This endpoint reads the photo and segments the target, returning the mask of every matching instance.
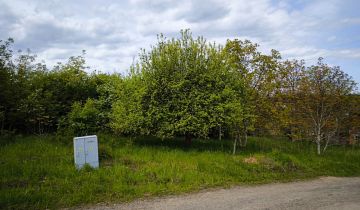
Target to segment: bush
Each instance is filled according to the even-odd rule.
[[[89,98],[83,106],[80,102],[75,102],[72,106],[71,112],[62,120],[59,126],[61,132],[68,134],[79,135],[88,135],[93,134],[101,130],[104,125],[103,124],[106,117],[104,115],[101,111],[98,101]]]

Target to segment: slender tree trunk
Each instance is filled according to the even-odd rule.
[[[316,136],[317,152],[318,155],[322,154],[321,153],[321,136],[322,138],[321,131],[321,125],[320,123],[316,123],[315,125],[316,131],[315,129]]]
[[[326,142],[326,143],[323,149],[323,154],[325,152],[328,146],[329,140],[328,138]]]
[[[248,138],[247,132],[247,128],[244,128],[244,132],[243,137],[244,135],[244,140],[242,146],[242,147],[246,147]]]
[[[331,138],[336,136],[338,141],[339,141],[339,137],[338,126],[338,118],[336,118],[335,130],[327,135],[326,142],[326,143],[323,149],[323,153],[325,152],[329,144]]]
[[[239,129],[235,136],[235,139],[233,147],[233,155],[235,155],[238,144],[237,146],[237,144],[238,142],[240,147],[242,145],[241,136],[239,132]]]
[[[321,155],[321,146],[319,142],[317,142],[317,154],[320,155]]]
[[[236,135],[233,145],[233,155],[235,155],[236,151],[236,144],[238,140],[237,141],[237,137]]]
[[[325,152],[327,148],[332,137],[334,137],[336,135],[337,131],[334,131],[334,133],[329,134],[326,139],[326,143],[323,149],[323,154]]]
[[[317,143],[317,154],[320,155],[321,153],[321,135],[319,134],[317,134],[316,145]]]

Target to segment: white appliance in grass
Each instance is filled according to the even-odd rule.
[[[99,167],[98,148],[98,142],[96,134],[91,136],[74,137],[74,156],[75,164],[78,169],[82,168],[85,164],[89,164],[90,166],[94,168],[98,168]]]

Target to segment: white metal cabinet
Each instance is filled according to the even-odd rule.
[[[97,136],[95,135],[93,136],[89,136],[75,137],[74,140],[74,156],[75,164],[78,169],[82,168],[85,164],[89,164],[92,167],[97,168],[99,167],[98,150],[98,145]]]
[[[91,166],[95,168],[98,168],[99,166],[98,153],[98,146],[97,137],[95,136],[91,136],[93,137],[86,138],[84,142],[85,146],[85,162],[89,164]]]
[[[82,168],[85,164],[86,163],[85,158],[84,138],[79,137],[75,137],[77,138],[74,138],[74,156],[75,164],[77,168]]]

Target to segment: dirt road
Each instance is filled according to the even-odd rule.
[[[123,204],[119,204],[99,205],[85,208],[94,210],[103,209],[159,209],[194,210],[202,209],[206,210],[219,209],[223,210],[238,209],[322,209],[326,210],[333,209],[343,209],[341,210],[355,209],[360,210],[360,177],[348,178],[325,177],[314,180],[300,182],[271,184],[245,187],[243,186],[235,187],[228,189],[219,189],[179,196],[172,196],[147,200],[139,200],[134,202]]]

